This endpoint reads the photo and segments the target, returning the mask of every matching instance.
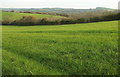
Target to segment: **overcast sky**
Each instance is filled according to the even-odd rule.
[[[118,3],[120,0],[0,0],[0,7],[3,8],[7,8],[5,7],[10,8],[53,8],[57,7],[62,8],[74,8],[79,9],[77,8],[84,9],[89,8],[102,7],[113,8],[117,9],[118,7]]]

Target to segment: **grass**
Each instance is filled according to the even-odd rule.
[[[24,16],[36,16],[38,18],[57,18],[55,19],[60,18],[64,18],[61,16],[50,15],[42,14],[36,14],[24,13],[10,12],[2,12],[2,20],[5,20],[9,18],[9,17],[13,20],[17,20],[22,18]]]
[[[116,75],[118,74],[117,70],[118,66],[118,21],[111,21],[109,22],[90,23],[84,24],[75,24],[67,25],[49,26],[51,25],[45,26],[3,26],[3,37],[2,35],[3,42],[2,40],[3,48],[3,75],[102,75]]]

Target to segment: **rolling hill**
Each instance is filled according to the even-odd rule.
[[[36,14],[24,13],[10,12],[2,12],[2,19],[5,20],[9,18],[9,17],[13,20],[17,20],[22,18],[24,16],[36,16],[38,18],[57,18],[55,19],[59,18],[57,19],[64,18],[62,16],[52,15],[40,14]]]
[[[7,11],[15,10],[17,12],[21,11],[25,12],[23,11],[28,11],[41,12],[55,13],[65,13],[69,14],[74,13],[79,13],[92,12],[105,11],[114,11],[115,9],[108,8],[102,7],[97,7],[93,9],[80,9],[66,8],[2,8],[2,10]]]

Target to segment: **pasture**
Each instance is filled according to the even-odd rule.
[[[118,44],[118,21],[112,21],[108,22],[101,22],[95,23],[79,24],[61,25],[57,25],[51,26],[53,25],[39,26],[13,26],[9,25],[5,26],[3,24],[2,29],[2,42],[3,50],[2,48],[3,58],[3,75],[102,75],[117,75],[118,73]],[[19,15],[20,16],[23,14]],[[14,19],[17,17],[13,18]]]
[[[62,16],[52,15],[38,14],[22,13],[12,12],[1,12],[0,12],[1,13],[2,13],[2,20],[6,20],[10,18],[12,21],[21,19],[23,16],[36,16],[36,18],[56,18],[54,19],[60,18],[64,18]]]

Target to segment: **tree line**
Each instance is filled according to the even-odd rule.
[[[10,18],[6,19],[8,20],[3,20],[2,23],[4,25],[57,25],[66,24],[70,24],[85,23],[98,22],[103,21],[107,21],[120,20],[120,13],[116,13],[118,14],[112,14],[104,16],[97,17],[87,18],[80,18],[76,19],[74,18],[70,18],[64,19],[64,18],[60,20],[51,20],[47,18],[38,19],[34,16],[23,16],[22,19],[12,21],[12,19]]]

